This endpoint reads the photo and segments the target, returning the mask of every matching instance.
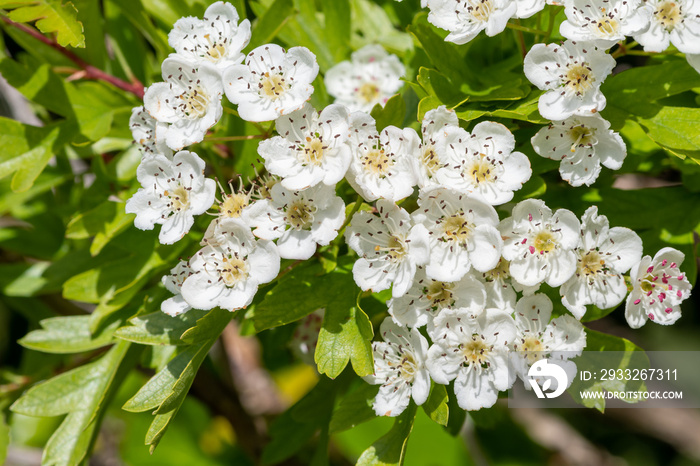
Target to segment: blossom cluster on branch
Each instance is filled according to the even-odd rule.
[[[337,102],[317,110],[309,102],[319,70],[315,55],[307,48],[266,44],[242,55],[252,35],[250,26],[229,3],[218,2],[207,8],[203,19],[185,17],[176,23],[168,41],[176,51],[162,63],[163,81],[147,88],[143,107],[134,109],[130,128],[144,155],[137,175],[142,187],[127,203],[125,211],[136,214],[135,226],[148,230],[161,223],[159,241],[169,245],[186,236],[195,218],[215,205],[216,182],[206,177],[205,162],[185,147],[202,141],[223,114],[223,96],[236,106],[239,117],[250,122],[273,121],[277,134],[260,142],[258,150],[268,174],[249,186],[223,191],[197,253],[176,265],[162,283],[175,295],[162,304],[162,311],[174,316],[192,309],[243,309],[251,303],[259,287],[278,277],[281,259],[307,260],[331,242],[344,240],[357,257],[352,271],[356,284],[365,291],[391,290],[387,317],[380,326],[381,341],[374,342],[375,373],[366,380],[381,386],[374,405],[377,414],[396,416],[408,406],[411,396],[418,405],[426,401],[432,382],[452,384],[459,406],[470,411],[490,406],[537,360],[548,357],[568,370],[587,343],[582,323],[589,305],[610,310],[627,299],[625,317],[637,329],[647,321],[670,325],[680,317],[680,303],[690,295],[690,284],[680,269],[684,254],[670,247],[644,258],[640,236],[625,227],[612,227],[594,205],[579,218],[566,208],[553,211],[537,198],[508,205],[533,173],[527,156],[517,150],[514,134],[498,122],[482,121],[467,132],[453,111],[443,106],[426,112],[420,131],[392,126],[379,129],[369,111],[400,89],[404,66],[377,45],[363,48],[325,74],[326,87]],[[593,184],[603,166],[619,170],[627,153],[623,140],[598,113],[607,103],[599,87],[616,63],[605,50],[629,34],[650,51],[665,48],[670,41],[684,53],[697,53],[697,1],[568,0],[565,4],[567,19],[562,25],[563,44],[536,44],[525,57],[524,73],[541,91],[540,114],[553,121],[530,140],[538,155],[561,161],[561,177],[574,186]],[[545,1],[457,0],[426,0],[430,22],[451,32],[446,39],[462,45],[483,30],[490,36],[502,31],[511,17],[529,17],[545,7]],[[335,185],[347,182],[360,195],[349,215]],[[540,287],[558,288],[564,312],[553,318],[554,304]],[[410,213],[401,202],[417,191],[417,208]],[[501,219],[496,208],[511,214]]]

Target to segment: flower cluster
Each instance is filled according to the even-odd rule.
[[[307,260],[323,248],[343,239],[357,256],[351,273],[363,291],[391,290],[387,317],[380,326],[381,341],[373,342],[375,372],[365,380],[381,386],[373,407],[379,415],[397,416],[413,401],[417,404],[426,402],[432,382],[453,385],[458,406],[471,411],[489,406],[537,361],[549,358],[569,371],[587,343],[582,320],[589,306],[610,310],[627,298],[626,318],[635,329],[649,320],[668,325],[680,317],[679,304],[690,295],[690,282],[680,270],[683,254],[665,247],[654,258],[642,257],[642,240],[628,228],[612,227],[594,205],[579,218],[567,209],[552,210],[538,198],[509,204],[532,175],[529,158],[516,150],[515,136],[502,124],[482,120],[469,131],[460,126],[456,113],[443,106],[426,112],[420,130],[390,126],[381,129],[367,112],[400,88],[404,65],[377,46],[363,48],[325,74],[326,86],[337,102],[319,111],[308,102],[319,70],[314,54],[300,46],[286,51],[276,44],[261,45],[244,57],[241,51],[250,41],[250,26],[231,5],[219,1],[208,8],[203,19],[182,18],[168,37],[176,52],[163,62],[163,82],[152,85],[131,119],[132,132],[144,155],[137,172],[141,187],[127,203],[126,212],[136,213],[135,226],[148,230],[161,223],[160,242],[171,245],[188,233],[196,217],[218,204],[197,253],[176,265],[162,283],[174,295],[162,303],[162,311],[174,316],[192,309],[241,309],[251,304],[259,286],[277,278],[282,259]],[[564,44],[535,45],[525,59],[525,75],[545,92],[539,102],[540,113],[553,122],[530,139],[537,154],[561,161],[561,176],[575,186],[594,183],[602,166],[619,169],[627,153],[623,141],[597,113],[606,105],[599,86],[616,63],[603,49],[628,34],[644,34],[652,15],[640,1],[567,1]],[[261,141],[257,150],[269,175],[249,188],[221,190],[221,201],[215,202],[216,182],[205,177],[205,161],[183,147],[200,141],[222,115],[224,93],[245,121],[273,121],[278,134]],[[502,30],[510,17],[527,17],[544,8],[544,1],[427,0],[431,21],[451,29],[448,39],[463,44],[484,29],[490,36]],[[321,309],[300,324],[292,347],[308,360],[324,313]],[[351,216],[335,185],[345,182],[359,194]],[[632,288],[629,296],[624,274],[630,272]],[[501,219],[496,208],[511,214]],[[553,298],[562,305],[555,313]]]

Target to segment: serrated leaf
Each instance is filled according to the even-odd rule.
[[[422,406],[428,417],[437,423],[443,426],[447,426],[449,417],[448,397],[445,385],[437,384],[433,382],[430,394],[428,399]]]
[[[401,128],[406,112],[406,104],[402,94],[396,94],[387,101],[384,106],[378,104],[371,110],[371,116],[375,119],[377,132],[380,132],[388,126],[395,126]]]
[[[83,33],[83,24],[77,20],[77,11],[71,2],[64,3],[60,0],[27,0],[23,1],[11,0],[0,0],[0,8],[15,8],[8,16],[13,21],[23,23],[36,21],[35,25],[42,33],[56,33],[56,40],[62,46],[85,47],[85,39]],[[22,5],[17,7],[18,3]]]
[[[45,319],[40,322],[42,329],[32,331],[18,341],[24,347],[44,352],[61,354],[82,352],[99,348],[111,344],[113,340],[112,335],[119,325],[121,321],[116,321],[102,329],[98,334],[92,336],[89,326],[90,316],[70,316]]]
[[[389,432],[375,442],[366,450],[361,455],[356,464],[358,466],[398,466],[403,464],[405,457],[407,442],[413,427],[414,422],[417,411],[416,405],[411,401],[409,405],[403,413],[397,417],[393,426]]]
[[[348,394],[343,398],[338,407],[333,413],[330,424],[330,433],[335,433],[344,431],[352,428],[362,423],[377,417],[372,406],[379,389],[379,386],[364,383],[360,383],[359,387]]]
[[[180,339],[182,334],[196,325],[196,321],[206,315],[207,311],[197,310],[193,309],[184,314],[174,317],[168,315],[160,311],[135,317],[129,320],[131,325],[119,328],[114,334],[115,337],[141,344],[152,345],[183,345],[188,344]]]
[[[110,240],[123,231],[133,223],[133,215],[125,213],[123,204],[109,200],[103,202],[89,211],[77,215],[71,219],[66,228],[66,237],[73,239],[82,239],[94,237],[93,242],[90,247],[90,252],[93,256],[97,255]]]

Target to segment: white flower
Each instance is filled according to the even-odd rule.
[[[515,0],[516,5],[517,9],[513,17],[520,18],[528,18],[539,12],[543,10],[545,6],[545,0]]]
[[[319,333],[322,326],[322,322],[325,315],[325,308],[320,308],[300,320],[297,325],[290,341],[288,345],[294,355],[306,364],[315,367],[315,351],[317,346]]]
[[[473,268],[483,273],[496,266],[500,258],[503,243],[497,227],[499,220],[498,215],[492,206],[481,201],[445,188],[435,188],[430,190],[421,190],[418,202],[419,207],[412,215],[414,223],[424,225],[430,234],[430,261],[426,268],[427,276],[434,279],[449,282],[457,281]]]
[[[269,282],[277,276],[280,266],[280,257],[274,244],[266,240],[256,240],[246,225],[235,219],[223,219],[216,223],[216,230],[213,235],[222,239],[215,245],[207,245],[195,254],[188,263],[193,273],[182,282],[181,292],[183,299],[193,308],[206,310],[218,307],[231,311],[243,308],[250,304],[260,284]]]
[[[172,150],[178,150],[190,144],[201,142],[209,129],[219,120],[222,114],[221,96],[223,90],[219,73],[213,65],[203,64],[194,65],[176,55],[172,55],[162,63],[162,75],[165,82],[154,84],[145,90],[144,105],[147,112],[159,122],[170,124],[165,135],[165,142]]]
[[[262,141],[258,147],[258,152],[265,160],[265,166],[268,171],[283,178],[281,183],[286,189],[295,190],[303,189],[322,183],[329,186],[334,185],[344,178],[352,157],[348,140],[349,134],[349,118],[346,108],[340,105],[328,105],[319,115],[309,103],[305,103],[301,109],[276,119],[276,128],[280,136]]]
[[[324,82],[328,93],[336,99],[335,103],[345,105],[351,111],[359,111],[370,112],[376,104],[384,105],[390,97],[397,93],[403,84],[401,80],[405,73],[405,68],[397,56],[387,53],[381,45],[368,45],[352,53],[350,61],[344,61],[330,68],[326,73]]]
[[[618,227],[610,228],[607,217],[598,214],[597,207],[593,206],[587,209],[582,218],[581,233],[582,245],[575,250],[577,258],[577,266],[575,274],[561,287],[562,303],[577,319],[581,319],[586,311],[586,305],[592,304],[601,309],[607,309],[618,305],[623,301],[627,293],[627,288],[623,275],[633,265],[640,261],[642,254],[642,242],[638,235],[628,228]]]
[[[267,44],[256,48],[247,55],[245,64],[232,65],[225,70],[223,76],[224,90],[228,99],[233,103],[238,105],[239,116],[244,120],[257,122],[274,120],[280,116],[301,108],[315,90],[311,84],[316,77],[319,70],[315,55],[304,47],[293,47],[286,52],[283,48],[275,44]]]
[[[568,39],[576,41],[588,41],[603,49],[611,48],[616,42],[624,40],[626,36],[632,36],[643,32],[649,28],[651,9],[640,0],[571,0],[566,3],[565,11],[567,19],[560,26],[560,34]]]
[[[510,279],[509,266],[509,262],[501,258],[496,266],[487,272],[474,274],[477,279],[484,284],[486,295],[486,308],[493,308],[503,310],[511,313],[514,311],[517,299],[516,291]]]
[[[466,410],[476,410],[494,405],[498,397],[498,392],[509,389],[515,380],[510,368],[509,347],[516,335],[514,320],[507,312],[493,309],[486,309],[475,318],[458,309],[446,309],[434,319],[434,330],[431,336],[434,343],[429,349],[426,363],[431,377],[436,383],[447,384],[453,379],[456,398],[459,406]]]
[[[458,281],[450,282],[444,282],[431,279],[426,276],[424,267],[419,266],[412,286],[402,297],[390,299],[387,303],[389,313],[397,324],[412,327],[420,327],[426,325],[439,313],[444,309],[455,308],[460,308],[472,315],[479,314],[486,306],[486,293],[483,285],[470,275],[466,275]]]
[[[689,64],[699,73],[700,73],[700,54],[686,54],[686,58]]]
[[[416,183],[412,165],[412,159],[417,154],[420,142],[416,132],[410,128],[400,129],[393,126],[388,126],[378,135],[375,120],[364,112],[355,112],[350,115],[351,127],[350,141],[353,158],[346,176],[349,183],[365,200],[370,202],[382,198],[396,202],[407,197],[413,193],[413,188]]]
[[[473,40],[483,29],[488,36],[495,36],[504,30],[508,21],[516,12],[516,2],[509,0],[427,0],[427,5],[429,9],[428,22],[451,33],[444,39],[461,45]]]
[[[515,140],[511,132],[503,125],[492,122],[481,122],[475,126],[471,134],[458,127],[450,128],[446,137],[447,147],[445,158],[446,164],[438,170],[435,176],[442,185],[494,205],[500,205],[513,199],[513,192],[520,189],[532,174],[529,159],[521,152],[514,152]]]
[[[271,199],[267,210],[259,210],[255,216],[251,216],[251,224],[255,227],[254,234],[260,238],[271,240],[278,239],[277,245],[281,258],[305,260],[309,258],[315,253],[317,244],[323,246],[328,245],[336,236],[345,219],[345,206],[341,198],[335,195],[335,186],[320,185],[301,191],[289,191],[280,183],[271,188]]]
[[[563,315],[550,321],[553,305],[550,299],[543,293],[521,298],[517,303],[514,316],[517,333],[512,345],[511,360],[516,373],[529,389],[528,374],[530,366],[541,359],[547,359],[563,367],[569,375],[576,374],[576,365],[568,359],[579,356],[586,345],[586,337],[583,326],[579,321],[568,315]],[[569,377],[569,385],[575,377]]]
[[[682,53],[696,54],[700,53],[700,1],[696,0],[646,0],[646,2],[653,10],[650,27],[646,32],[634,36],[635,40],[644,46],[644,51],[655,52],[662,52],[667,49],[671,42]]]
[[[418,186],[422,188],[440,185],[434,177],[438,170],[446,164],[445,155],[447,148],[446,137],[448,133],[447,128],[454,128],[459,126],[458,119],[454,110],[448,110],[444,105],[426,113],[422,122],[422,143],[418,153],[418,157],[413,157],[414,169]]]
[[[534,149],[540,156],[561,162],[559,170],[562,178],[573,186],[590,185],[594,183],[598,177],[601,170],[601,164],[613,170],[618,170],[622,165],[627,153],[625,144],[619,134],[609,129],[611,124],[597,113],[589,116],[574,116],[562,121],[556,121],[543,128],[532,138],[531,142]]]
[[[657,252],[653,259],[649,256],[644,256],[640,262],[632,267],[630,273],[633,289],[627,297],[625,315],[627,321],[631,328],[638,328],[644,325],[648,319],[663,325],[670,325],[676,322],[681,316],[680,303],[689,297],[691,292],[691,286],[686,275],[681,272],[679,268],[684,259],[684,254],[674,248],[666,247]]]
[[[239,16],[234,6],[229,3],[219,1],[210,5],[205,12],[203,18],[187,17],[182,18],[177,21],[168,36],[168,43],[176,50],[177,54],[195,64],[206,63],[213,63],[218,70],[222,71],[229,66],[243,62],[244,56],[241,52],[249,43],[251,36],[251,28],[250,23],[247,19],[238,24]]]
[[[397,416],[403,412],[409,404],[411,397],[417,405],[422,405],[427,399],[430,391],[431,381],[425,363],[428,347],[428,341],[416,329],[410,330],[396,325],[390,318],[386,318],[381,324],[380,331],[383,341],[372,342],[372,346],[374,358],[374,374],[363,378],[369,383],[381,386],[373,404],[373,408],[378,416]]]
[[[158,154],[143,160],[137,170],[137,178],[142,186],[127,202],[125,212],[137,214],[133,225],[142,230],[152,230],[155,224],[163,224],[158,239],[163,244],[171,244],[181,239],[189,230],[194,222],[194,215],[200,215],[210,208],[214,202],[216,186],[214,180],[205,178],[204,173],[205,163],[194,152],[180,151],[170,160],[163,155]]]
[[[161,304],[161,311],[171,316],[176,316],[184,313],[188,311],[192,308],[182,297],[181,292],[181,287],[184,280],[190,276],[192,272],[187,261],[182,260],[172,269],[170,275],[162,276],[162,282],[168,291],[174,294],[174,296],[165,300]]]
[[[576,258],[574,250],[580,243],[580,224],[574,213],[561,208],[554,213],[539,199],[528,199],[517,204],[512,211],[512,216],[503,220],[499,226],[504,242],[503,257],[510,262],[510,274],[520,285],[531,286],[544,282],[553,287],[558,287],[567,281],[576,271]]]
[[[562,44],[535,44],[525,57],[524,70],[526,76],[539,89],[547,91],[539,99],[539,112],[545,118],[557,121],[564,120],[573,115],[589,115],[605,108],[606,100],[600,89],[600,85],[612,71],[616,62],[611,56],[589,43],[567,41]]]
[[[263,199],[253,200],[254,188],[244,189],[242,181],[239,179],[239,188],[236,190],[230,181],[228,185],[231,192],[228,195],[220,185],[222,200],[219,204],[219,218],[235,218],[252,227],[251,218],[262,214],[262,212],[269,210],[269,206],[268,199]]]
[[[399,297],[405,294],[412,285],[417,266],[426,264],[429,260],[428,232],[423,225],[413,225],[407,212],[393,203],[383,199],[376,202],[377,215],[363,211],[354,214],[348,227],[345,232],[346,243],[360,256],[353,266],[353,274],[355,281],[361,289],[375,292],[387,289],[393,284],[392,297]]]
[[[168,130],[168,125],[157,121],[141,106],[133,109],[129,122],[130,127],[134,141],[139,144],[144,155],[161,154],[172,159],[173,152],[165,142],[165,136]]]

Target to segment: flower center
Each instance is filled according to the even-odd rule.
[[[357,90],[360,100],[365,103],[370,103],[375,101],[379,99],[380,95],[380,90],[378,86],[372,83],[365,83]]]
[[[570,133],[571,137],[575,140],[571,147],[571,153],[576,152],[576,149],[579,147],[591,146],[597,143],[597,139],[595,137],[595,131],[589,128],[582,124],[581,125],[575,126],[570,129]]]
[[[368,171],[374,175],[385,176],[393,165],[394,161],[386,155],[384,149],[370,149],[364,156],[362,160],[362,164],[367,172]]]
[[[304,158],[306,162],[318,166],[320,166],[323,160],[324,155],[324,151],[327,147],[323,145],[323,142],[318,138],[313,139],[309,137],[306,138],[307,143],[304,149]]]
[[[263,76],[259,85],[260,90],[262,95],[270,100],[274,101],[280,98],[283,93],[290,87],[286,82],[283,75],[278,73],[272,75],[267,71]]]
[[[230,257],[232,258],[223,257],[222,265],[219,272],[221,278],[227,286],[231,287],[244,280],[247,278],[246,263],[245,261],[237,257]]]
[[[204,37],[208,43],[206,50],[205,57],[206,58],[213,62],[217,62],[226,55],[227,50],[224,44],[225,43],[213,42],[210,37],[210,34],[206,34]]]
[[[609,36],[616,35],[618,31],[619,27],[619,23],[616,19],[607,17],[597,21],[597,23],[594,23],[596,27],[595,31],[601,36]]]
[[[404,238],[397,236],[393,235],[389,237],[387,246],[383,247],[379,246],[380,245],[375,246],[375,251],[383,251],[387,253],[386,256],[389,260],[393,261],[397,261],[403,258],[408,252]]]
[[[483,22],[488,22],[488,21],[493,10],[492,1],[490,0],[468,0],[467,10],[476,21]]]
[[[674,29],[677,25],[683,21],[682,7],[679,2],[667,1],[661,3],[658,9],[654,13],[657,21],[669,32]]]
[[[654,286],[654,275],[650,273],[645,276],[642,280],[640,286],[641,290],[646,293],[650,293],[653,290]]]
[[[438,156],[434,149],[434,147],[431,143],[431,145],[427,146],[423,152],[421,159],[422,163],[427,170],[430,175],[433,176],[440,169],[442,165]]]
[[[501,258],[499,262],[495,268],[483,274],[485,279],[490,282],[500,280],[504,280],[510,277],[509,270],[509,261]]]
[[[179,186],[171,192],[167,190],[163,191],[165,196],[169,197],[171,205],[172,211],[179,211],[187,209],[189,205],[189,193],[187,189],[183,186]]]
[[[470,342],[463,344],[461,349],[465,359],[465,364],[468,365],[473,364],[481,366],[486,365],[486,358],[490,350],[489,346],[486,344],[480,336],[475,334]]]
[[[309,203],[305,199],[301,199],[289,205],[286,211],[287,215],[287,221],[291,226],[293,228],[297,230],[309,229],[312,225],[314,220],[314,214],[317,209],[314,205]]]
[[[530,364],[531,364],[542,358],[543,356],[542,352],[546,349],[540,340],[534,336],[529,336],[523,340],[519,351],[522,352],[527,359]]]
[[[221,214],[228,217],[237,218],[241,216],[245,207],[247,207],[249,203],[249,196],[242,194],[232,194],[224,197],[223,201],[220,205],[220,210]]]
[[[535,237],[533,242],[534,244],[534,248],[541,253],[550,252],[556,248],[557,244],[555,237],[553,233],[547,230],[541,230]]]
[[[591,69],[585,64],[574,64],[568,67],[565,77],[565,86],[572,92],[579,96],[580,96],[594,86],[594,79],[591,72]]]
[[[488,161],[485,154],[479,154],[481,155],[480,159],[473,162],[465,171],[467,175],[472,177],[477,184],[484,182],[492,182],[494,179],[493,165]]]
[[[207,93],[206,94],[200,86],[185,92],[177,96],[178,99],[183,102],[179,105],[180,110],[187,118],[192,119],[200,118],[206,114],[210,99]]]
[[[453,241],[461,244],[465,244],[470,236],[473,225],[466,219],[463,212],[458,212],[447,218],[444,223],[443,228],[444,234],[443,239],[447,241]]]
[[[580,256],[578,265],[579,273],[585,275],[593,275],[605,270],[605,262],[597,251],[593,250],[590,250],[581,257]]]
[[[431,301],[432,307],[434,309],[450,306],[454,303],[453,294],[454,283],[449,283],[437,281],[432,281],[424,290],[427,299]]]

